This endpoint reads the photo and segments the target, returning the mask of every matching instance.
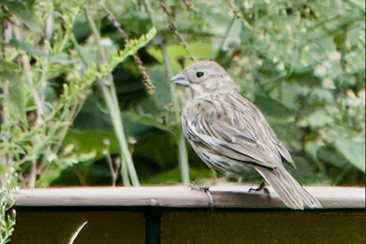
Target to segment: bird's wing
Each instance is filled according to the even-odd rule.
[[[284,145],[277,137],[261,112],[249,101],[236,92],[231,92],[226,94],[218,94],[207,96],[192,100],[186,104],[183,113],[183,131],[186,136],[194,147],[206,151],[211,154],[216,154],[235,161],[248,163],[268,168],[273,168],[283,163],[282,162],[281,156],[293,164],[291,156]]]

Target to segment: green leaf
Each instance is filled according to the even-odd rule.
[[[47,164],[39,178],[36,183],[37,188],[38,187],[45,187],[49,186],[51,182],[57,178],[61,173],[64,170],[73,165],[78,163],[78,159],[77,161],[75,157],[70,157],[70,158],[63,160],[58,160]]]
[[[295,119],[295,114],[296,114],[295,110],[291,109],[287,107],[281,103],[269,97],[258,95],[255,98],[255,102],[254,102],[263,113],[266,117],[267,119],[272,121],[276,123],[286,123],[293,122]]]
[[[87,129],[83,130],[79,129],[70,129],[67,134],[63,142],[63,147],[73,147],[72,153],[76,156],[78,161],[85,161],[87,157],[85,156],[93,154],[96,159],[97,159],[103,156],[103,151],[105,148],[103,142],[106,139],[110,141],[110,152],[115,153],[119,152],[117,140],[113,131],[106,131],[99,129],[92,129],[94,130]]]
[[[137,39],[133,39],[129,40],[124,49],[120,51],[115,53],[108,58],[108,63],[101,65],[100,69],[103,75],[107,75],[111,73],[115,68],[118,64],[125,60],[128,56],[133,55],[141,48],[147,45],[149,41],[153,39],[157,32],[154,26],[149,32]]]
[[[317,159],[321,161],[322,162],[335,166],[339,168],[343,168],[347,163],[347,162],[344,158],[340,157],[342,155],[337,154],[337,151],[331,146],[320,146],[316,152]]]
[[[9,112],[9,116],[14,119],[19,119],[23,124],[27,124],[26,113],[26,107],[24,83],[22,80],[16,81],[18,80],[9,80],[9,94],[5,99]]]
[[[14,78],[14,74],[12,72],[8,71],[0,71],[0,77],[2,77],[2,78],[10,80]]]
[[[5,1],[5,3],[8,9],[15,15],[20,19],[21,19],[24,25],[25,25],[33,32],[40,34],[42,33],[42,29],[36,19],[32,11],[28,9],[27,8],[24,4],[18,1]]]
[[[126,112],[128,113],[123,113],[123,117],[124,121],[126,121],[128,127],[128,124],[134,125],[134,127],[136,127],[140,125],[141,129],[145,128],[146,129],[142,130],[144,132],[149,129],[156,128],[173,133],[167,127],[163,125],[161,119],[152,116],[148,114],[142,115],[143,116],[130,112]],[[137,131],[139,130],[131,130],[136,132],[133,134],[138,134]],[[147,127],[152,127],[150,128],[146,128]],[[128,129],[128,128],[129,127],[125,128]]]
[[[174,74],[180,72],[181,68],[177,60],[180,58],[184,57],[186,62],[185,65],[187,66],[193,63],[184,47],[180,45],[167,45],[166,48],[167,55],[168,55],[172,71]],[[190,43],[190,49],[193,54],[197,57],[201,59],[212,59],[212,44],[206,43],[197,42],[195,43]],[[161,49],[156,47],[157,46],[153,46],[147,49],[148,53],[160,62],[163,63],[163,58],[162,54]]]
[[[306,122],[302,121],[301,123],[300,121],[300,125],[306,127],[304,126],[309,126],[312,128],[320,128],[325,126],[328,124],[332,124],[333,122],[333,118],[324,110],[317,110],[309,115],[306,120]]]
[[[19,65],[15,63],[8,62],[4,60],[0,60],[0,72],[3,71],[8,71],[15,72],[20,70],[21,69]]]
[[[91,150],[91,151],[79,154],[78,159],[77,157],[78,161],[83,162],[87,162],[92,160],[96,158],[97,154],[96,156],[96,150]]]
[[[10,40],[9,45],[10,45],[25,51],[29,53],[30,54],[41,57],[45,57],[45,53],[39,49],[35,48],[29,43],[24,42],[18,39],[14,39],[14,38]]]
[[[337,150],[351,163],[356,167],[362,171],[365,172],[365,144],[360,143],[356,142],[350,138],[337,138],[334,143]]]

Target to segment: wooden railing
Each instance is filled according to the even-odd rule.
[[[26,243],[67,243],[75,231],[86,222],[86,224],[75,239],[75,244],[82,243],[177,243],[365,243],[365,187],[305,187],[309,192],[321,201],[324,209],[298,211],[287,209],[270,186],[267,191],[255,192],[248,192],[250,186],[216,186],[210,187],[211,196],[205,192],[182,186],[168,186],[166,187],[113,187],[59,188],[35,189],[21,189],[16,197],[17,224],[11,243],[17,244]]]

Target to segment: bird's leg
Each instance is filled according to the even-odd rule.
[[[216,185],[218,181],[222,180],[220,179],[225,179],[225,176],[222,175],[218,173],[213,171],[213,180],[211,182],[207,182],[209,183],[208,186],[199,186],[192,184],[191,184],[188,186],[191,190],[207,192],[211,186]]]
[[[190,189],[191,190],[197,191],[204,192],[207,194],[209,200],[210,208],[211,206],[211,211],[213,211],[213,208],[214,202],[212,194],[209,189],[210,188],[212,184],[208,186],[200,186],[190,185],[188,186]]]
[[[220,178],[216,178],[207,186],[198,186],[193,184],[189,185],[189,187],[191,190],[200,191],[206,192],[209,191],[209,188],[214,185],[216,184],[219,179]]]
[[[210,185],[206,186],[203,186],[189,185],[190,190],[199,191],[207,193],[210,200],[210,203],[213,204],[213,200],[212,195],[209,189],[215,182],[216,181],[212,182]]]
[[[210,207],[211,207],[211,211],[213,211],[213,208],[214,202],[212,194],[209,189],[209,186],[205,191],[209,199]]]
[[[258,188],[250,188],[248,192],[250,192],[254,191],[258,192],[264,189],[265,189],[265,181],[263,181]]]
[[[213,206],[214,202],[212,194],[209,188],[217,183],[220,179],[225,178],[225,177],[217,173],[215,174],[217,174],[212,182],[207,186],[201,186],[189,185],[190,190],[201,191],[206,193],[209,199],[209,202],[212,210],[213,212]]]

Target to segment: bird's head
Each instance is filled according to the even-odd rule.
[[[238,90],[238,87],[233,80],[219,64],[213,61],[198,61],[185,69],[184,71],[178,74],[171,79],[173,83],[189,88],[190,92],[190,99],[196,98],[200,96],[207,95],[219,92],[223,93],[235,90]]]

